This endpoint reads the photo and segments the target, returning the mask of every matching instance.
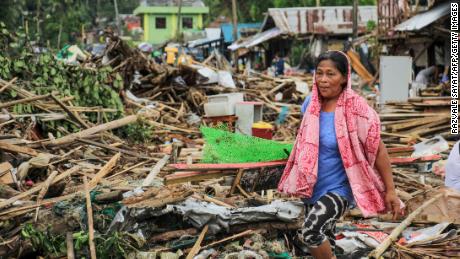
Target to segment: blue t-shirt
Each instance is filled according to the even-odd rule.
[[[319,150],[318,163],[318,177],[312,195],[309,199],[305,199],[305,202],[312,205],[328,192],[334,193],[344,197],[352,204],[354,200],[350,184],[347,177],[338,146],[335,129],[334,119],[335,113],[333,112],[325,112],[321,111],[320,116]],[[302,113],[304,113],[310,102],[310,96],[308,96],[302,106]]]

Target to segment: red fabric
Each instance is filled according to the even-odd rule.
[[[380,141],[380,121],[377,113],[368,105],[366,101],[351,89],[350,68],[348,66],[348,81],[347,86],[341,94],[337,102],[335,113],[335,127],[339,150],[352,190],[354,198],[364,216],[371,216],[385,211],[384,193],[385,187],[381,178],[374,165]],[[308,198],[312,196],[313,188],[317,180],[319,144],[319,119],[321,108],[321,104],[316,83],[314,82],[311,101],[307,110],[304,115],[294,146],[279,184],[278,190],[285,193]]]

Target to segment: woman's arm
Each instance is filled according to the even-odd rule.
[[[395,187],[393,180],[391,165],[388,153],[384,143],[380,141],[378,152],[375,163],[375,165],[385,185],[386,191],[385,199],[387,210],[393,211],[393,218],[396,218],[400,213],[400,203],[399,199],[396,194]]]

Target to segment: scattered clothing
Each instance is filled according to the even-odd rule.
[[[346,198],[333,193],[328,193],[323,196],[313,205],[306,205],[306,215],[305,220],[299,234],[301,241],[309,247],[314,248],[319,246],[327,240],[329,240],[333,254],[335,250],[335,231],[336,223],[344,214],[348,207],[348,202]]]
[[[447,161],[445,167],[445,185],[448,187],[455,189],[455,190],[460,192],[460,141],[455,144],[450,153]]]

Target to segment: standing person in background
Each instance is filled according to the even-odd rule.
[[[273,62],[275,66],[275,75],[277,76],[284,75],[285,65],[285,61],[283,57],[282,57],[277,53]]]

